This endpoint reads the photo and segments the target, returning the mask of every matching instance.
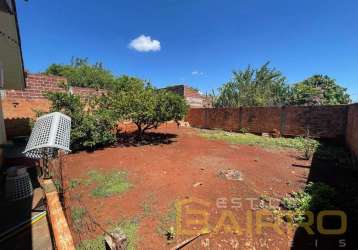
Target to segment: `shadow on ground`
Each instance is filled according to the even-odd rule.
[[[314,213],[315,217],[315,224],[310,228],[314,229],[314,235],[309,235],[304,228],[300,227],[296,230],[291,250],[295,250],[318,249],[322,250],[339,249],[358,249],[358,239],[356,233],[356,229],[358,225],[358,171],[351,166],[350,167],[349,158],[342,148],[334,144],[325,144],[319,148],[313,157],[309,175],[307,182],[321,182],[329,185],[335,188],[336,192],[336,198],[334,206],[339,210],[343,211],[347,216],[347,231],[343,234],[331,234],[333,235],[322,234],[321,230],[317,230],[317,219],[318,211]],[[334,229],[341,228],[341,219],[337,216],[325,216],[323,220],[323,228],[328,229]]]
[[[148,132],[144,134],[143,134],[141,138],[138,137],[137,133],[133,132],[134,133],[124,133],[119,135],[118,140],[117,146],[121,146],[128,147],[134,146],[135,147],[149,145],[161,145],[165,144],[167,145],[176,142],[177,135],[175,134],[168,133]]]

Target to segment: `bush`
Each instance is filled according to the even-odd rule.
[[[333,209],[335,206],[335,198],[336,194],[335,189],[323,183],[314,183],[310,182],[310,183],[306,185],[305,190],[297,192],[293,192],[289,197],[284,197],[281,203],[285,208],[294,212],[293,222],[301,222],[305,220],[304,214],[308,211],[317,212],[319,211]]]
[[[306,137],[307,138],[302,137],[298,137],[297,139],[301,145],[301,150],[303,154],[303,158],[306,160],[309,160],[313,155],[316,151],[320,144],[319,142],[313,139]]]
[[[116,141],[116,133],[114,130],[116,123],[116,121],[108,110],[102,108],[101,103],[101,97],[89,97],[85,100],[82,100],[79,96],[68,93],[47,93],[46,96],[51,102],[50,112],[61,112],[71,117],[71,150],[90,149],[111,144]]]

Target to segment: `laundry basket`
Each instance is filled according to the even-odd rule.
[[[70,142],[71,118],[59,112],[55,112],[48,114],[44,115],[38,118],[32,130],[29,140],[23,153],[30,158],[43,160],[42,169],[44,178],[51,178],[48,166],[48,161],[51,159],[56,157],[59,150],[61,150],[65,153],[71,152],[69,148]]]
[[[17,174],[13,174],[7,175],[5,182],[5,196],[7,200],[14,201],[24,199],[32,196],[33,194],[33,189],[31,181],[29,174],[26,170],[26,168],[22,168],[17,171]]]
[[[48,114],[44,115],[38,118],[32,130],[29,140],[25,149],[24,153],[27,157],[35,159],[40,159],[44,157],[52,158],[54,152],[61,149],[66,153],[70,152],[69,146],[70,142],[71,118],[59,112],[55,112]]]

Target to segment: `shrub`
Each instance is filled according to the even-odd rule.
[[[116,132],[113,130],[116,124],[116,121],[108,110],[102,108],[102,99],[97,97],[89,97],[85,100],[81,99],[80,96],[69,93],[47,93],[46,96],[51,102],[50,112],[61,112],[71,117],[71,150],[85,149],[89,149],[110,144],[116,142]]]
[[[303,158],[307,160],[309,160],[313,155],[316,151],[319,145],[320,145],[319,142],[313,139],[307,137],[307,138],[302,137],[298,137],[297,139],[301,145],[301,150],[303,154]]]
[[[335,189],[323,183],[314,183],[310,182],[310,183],[306,185],[305,190],[297,192],[293,192],[289,197],[284,197],[281,203],[285,208],[294,212],[293,222],[301,222],[305,220],[304,214],[308,211],[316,212],[324,210],[333,209],[335,206],[335,195],[336,197]]]

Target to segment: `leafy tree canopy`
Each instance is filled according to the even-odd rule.
[[[219,95],[214,98],[214,107],[228,107],[251,106],[267,106],[284,104],[288,101],[289,93],[289,87],[286,83],[286,78],[277,70],[269,67],[269,61],[258,69],[254,69],[249,66],[244,70],[234,71],[233,74],[233,79],[229,82],[223,85],[219,90]]]
[[[102,88],[106,88],[114,84],[116,80],[115,76],[108,70],[103,67],[102,63],[98,62],[94,64],[90,64],[87,58],[84,59],[80,58],[73,58],[70,64],[52,64],[46,69],[44,73],[49,75],[62,76],[67,78],[69,85],[74,86],[85,87]]]
[[[157,90],[149,84],[138,85],[134,84],[135,88],[109,92],[103,101],[107,103],[107,108],[111,110],[117,119],[130,120],[138,127],[138,136],[141,137],[144,132],[149,129],[156,128],[164,122],[173,120],[178,121],[182,119],[186,113],[188,108],[184,99],[180,96],[171,92],[163,90]]]
[[[335,80],[331,78],[326,75],[315,75],[308,78],[301,82],[296,84],[292,87],[292,91],[290,104],[299,105],[326,105],[345,104],[349,104],[351,101],[350,97],[346,89],[338,85]]]

